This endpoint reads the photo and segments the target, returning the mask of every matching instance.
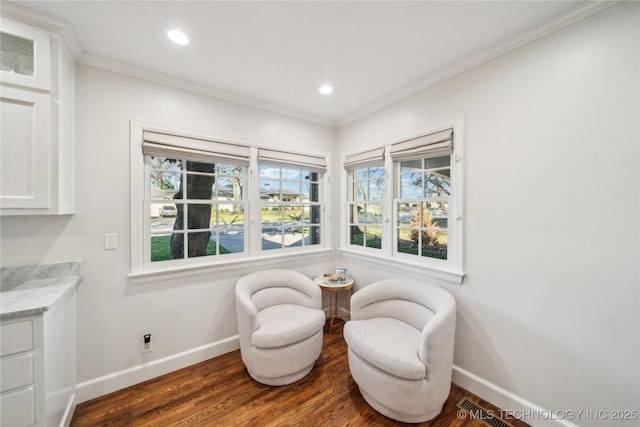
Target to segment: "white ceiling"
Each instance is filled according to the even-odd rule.
[[[301,1],[294,2],[272,1],[17,1],[20,6],[38,10],[69,23],[77,39],[76,52],[78,61],[161,80],[247,104],[285,113],[328,125],[338,125],[541,36],[575,20],[595,3],[580,1]],[[166,37],[167,30],[180,28],[192,41],[186,48],[174,45]],[[321,95],[316,90],[324,83],[330,83],[336,90],[331,96]]]

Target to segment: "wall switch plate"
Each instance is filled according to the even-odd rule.
[[[117,249],[118,247],[118,237],[116,233],[108,233],[104,234],[104,249],[107,250]]]

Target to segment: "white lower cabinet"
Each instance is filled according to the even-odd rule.
[[[63,426],[69,424],[75,405],[75,292],[68,292],[48,310],[40,314],[19,317],[2,320],[0,335],[0,366],[1,390],[0,425],[10,427],[35,426]]]
[[[29,426],[35,424],[35,384],[34,371],[35,367],[33,333],[34,335],[34,319],[28,319],[2,323],[1,328],[1,357],[0,361],[1,395],[1,426]]]
[[[35,402],[34,395],[35,393],[33,385],[26,388],[13,392],[2,393],[1,402],[2,407],[1,424],[4,426],[30,426],[35,424]]]

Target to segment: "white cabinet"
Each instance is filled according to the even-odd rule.
[[[35,367],[33,335],[34,329],[33,321],[29,319],[1,324],[1,357],[0,362],[1,384],[1,424],[9,426],[29,426],[35,424],[36,409],[34,371]]]
[[[51,119],[50,96],[46,94],[12,88],[0,87],[0,115],[2,122],[0,133],[0,153],[2,160],[0,172],[0,183],[1,205],[3,209],[10,208],[50,208],[50,191],[49,187],[51,146],[50,123]]]
[[[0,37],[2,42],[2,56],[0,60],[0,68],[3,82],[45,91],[51,91],[51,47],[50,34],[46,31],[21,22],[3,18]]]
[[[73,413],[75,402],[75,289],[67,292],[46,311],[39,314],[21,316],[2,320],[0,335],[1,347],[0,370],[1,385],[0,406],[0,425],[16,427],[27,426],[55,426],[68,425]]]
[[[75,64],[59,33],[41,28],[3,16],[0,31],[2,39],[2,51],[0,57],[0,115],[2,122],[0,134],[0,215],[50,215],[74,213],[75,208],[73,119]]]

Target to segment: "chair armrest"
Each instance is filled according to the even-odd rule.
[[[435,317],[426,324],[421,333],[421,341],[418,350],[418,356],[427,367],[437,365],[435,366],[450,365],[453,363],[453,355],[455,331],[456,319],[456,302],[452,295],[443,293],[442,295],[438,295],[438,308]]]
[[[251,336],[259,327],[257,319],[257,309],[247,289],[243,286],[237,286],[235,290],[236,302],[236,312],[240,345],[243,352],[243,359],[245,354],[250,354],[251,342]],[[245,362],[250,364],[246,366],[251,366],[249,361],[245,361]]]

